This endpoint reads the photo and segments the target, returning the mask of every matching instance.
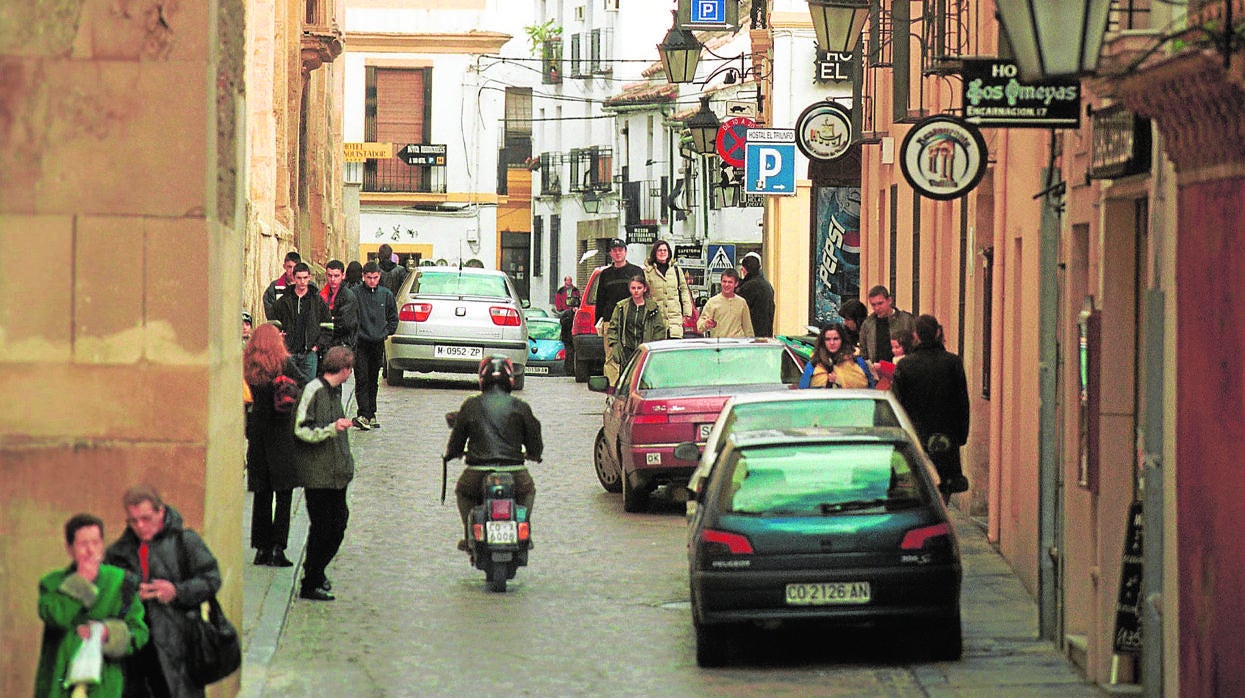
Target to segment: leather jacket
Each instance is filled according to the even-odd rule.
[[[523,465],[524,459],[540,461],[543,450],[540,422],[535,418],[529,405],[497,386],[491,386],[480,394],[466,399],[458,412],[446,449],[445,460],[451,460],[465,454],[466,465]]]

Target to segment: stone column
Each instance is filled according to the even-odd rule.
[[[0,695],[30,695],[42,627],[35,611],[37,580],[43,573],[69,563],[60,527],[75,512],[92,512],[105,520],[107,542],[125,530],[120,494],[133,483],[150,482],[202,533],[220,560],[225,584],[220,597],[231,617],[241,616],[242,425],[239,323],[242,248],[240,178],[244,4],[239,0],[183,3],[7,0],[0,12],[0,236],[0,393],[6,397],[0,417],[0,648]],[[213,693],[236,693],[237,675]]]

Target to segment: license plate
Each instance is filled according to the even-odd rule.
[[[871,590],[869,582],[841,582],[833,583],[787,584],[785,595],[787,604],[804,606],[815,605],[839,605],[866,604],[871,601]]]
[[[545,366],[530,366],[530,365],[525,368],[525,372],[528,374],[537,375],[547,375],[549,372],[549,367]]]
[[[483,347],[461,346],[452,346],[434,345],[434,358],[471,359],[479,359],[483,358]]]
[[[698,425],[698,440],[707,440],[712,429],[713,424],[709,423]]]
[[[518,542],[517,529],[517,523],[513,521],[486,521],[486,539],[488,543],[510,544],[514,544]]]

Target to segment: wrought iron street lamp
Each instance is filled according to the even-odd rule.
[[[657,45],[661,58],[666,78],[669,83],[691,83],[695,79],[696,71],[701,55],[702,45],[690,31],[678,27],[677,17],[661,43]]]
[[[869,16],[870,0],[808,0],[809,9],[816,36],[817,45],[826,52],[849,54],[853,53],[859,40],[864,25]],[[1042,0],[1032,0],[1037,3]]]
[[[581,204],[587,214],[595,214],[599,213],[601,204],[601,196],[594,191],[588,190],[582,195]]]
[[[715,152],[717,135],[720,123],[717,117],[709,106],[709,96],[702,96],[700,109],[684,122],[691,134],[693,147],[695,151],[701,154],[711,154]]]
[[[997,0],[998,17],[1007,36],[1022,78],[1027,81],[1035,81],[1047,77],[1070,77],[1091,74],[1097,67],[1112,0]]]

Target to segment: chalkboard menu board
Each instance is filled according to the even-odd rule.
[[[1140,605],[1143,575],[1143,516],[1142,503],[1138,501],[1130,505],[1122,558],[1122,570],[1115,618],[1114,649],[1116,654],[1141,654],[1143,640]]]

